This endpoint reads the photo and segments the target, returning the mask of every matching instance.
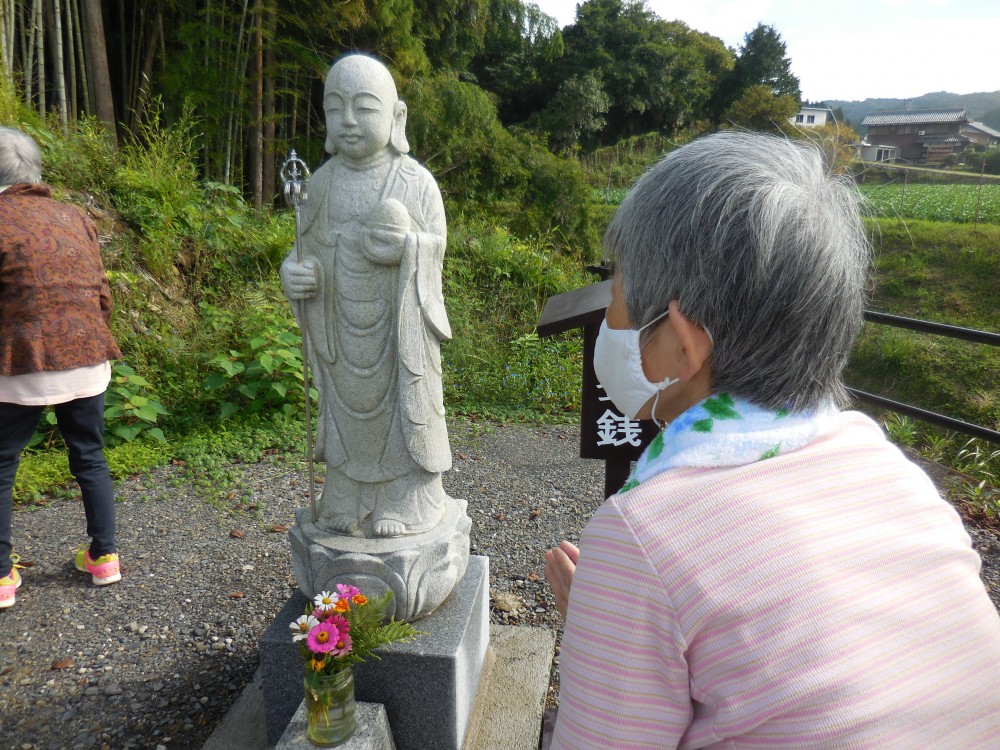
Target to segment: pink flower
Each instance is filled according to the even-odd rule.
[[[334,656],[342,656],[348,654],[352,649],[352,640],[349,634],[342,633],[340,639],[329,653]]]
[[[318,653],[326,653],[335,649],[341,638],[341,632],[337,626],[328,621],[320,623],[310,631],[307,637],[307,645],[311,652]]]
[[[336,585],[337,592],[340,599],[351,599],[356,595],[361,593],[359,589],[353,585],[337,584]]]
[[[327,623],[337,627],[342,636],[347,636],[350,631],[350,624],[345,618],[338,614],[328,618]]]

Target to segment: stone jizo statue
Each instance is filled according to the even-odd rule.
[[[452,336],[441,293],[441,271],[446,242],[446,221],[440,192],[432,175],[409,156],[405,130],[407,107],[398,97],[392,77],[384,65],[364,55],[350,55],[335,63],[326,78],[324,100],[329,160],[313,174],[301,212],[302,264],[291,254],[281,267],[282,283],[309,341],[312,370],[320,396],[316,457],[327,462],[326,479],[318,505],[317,527],[336,534],[380,538],[419,534],[434,528],[442,518],[446,498],[440,475],[452,466],[442,396],[440,342]]]

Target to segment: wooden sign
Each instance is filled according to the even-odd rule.
[[[618,491],[627,479],[632,461],[636,460],[659,431],[654,422],[647,420],[639,421],[626,418],[610,401],[597,379],[593,366],[593,355],[597,336],[607,308],[611,300],[611,280],[551,297],[547,302],[536,327],[538,335],[544,337],[576,328],[584,328],[584,338],[581,410],[580,457],[605,460],[605,493],[608,497]]]

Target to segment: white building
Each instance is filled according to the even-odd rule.
[[[830,108],[820,107],[803,106],[796,115],[789,118],[790,123],[803,127],[822,127],[828,124],[834,124],[836,121]]]

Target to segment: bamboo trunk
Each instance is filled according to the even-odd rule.
[[[111,85],[100,0],[83,0],[87,23],[88,56],[92,73],[96,112],[97,116],[106,126],[111,143],[117,147],[117,137],[115,111]]]
[[[139,87],[133,112],[133,129],[135,124],[142,121],[150,92],[153,69],[157,47],[157,37],[162,31],[162,10],[158,5],[151,24],[149,37],[141,69]]]
[[[22,66],[24,81],[23,83],[25,103],[30,106],[33,94],[33,82],[34,60],[35,54],[37,9],[41,0],[34,0],[30,13],[30,24],[26,27],[22,24],[22,29],[27,28],[27,42],[21,46],[25,54]]]
[[[75,35],[74,43],[77,59],[75,68],[79,70],[80,80],[80,93],[83,104],[83,113],[88,116],[94,111],[93,102],[93,96],[88,76],[85,55],[86,49],[83,41],[84,35],[84,18],[81,12],[79,0],[70,0],[72,7],[72,15],[77,19],[74,27]]]
[[[78,97],[76,63],[76,55],[72,6],[72,0],[67,0],[65,17],[66,21],[66,38],[69,75],[68,116],[71,120],[76,120],[78,115]]]
[[[56,86],[62,131],[64,136],[68,135],[68,114],[63,49],[62,15],[61,0],[53,0],[53,8],[55,35],[55,60]]]
[[[37,0],[36,5],[37,23],[36,27],[37,31],[37,50],[38,72],[38,110],[43,119],[47,113],[46,100],[46,78],[45,55],[45,45],[44,40],[45,30],[43,5],[41,0]]]
[[[263,122],[264,126],[263,141],[263,161],[262,182],[264,203],[268,206],[272,206],[275,190],[275,80],[275,59],[273,49],[273,44],[276,33],[277,15],[273,7],[268,8],[268,41],[265,57],[263,92]]]
[[[11,61],[8,55],[7,34],[7,14],[6,10],[7,6],[7,0],[0,0],[0,45],[3,45],[0,49],[0,64],[2,64],[2,71],[5,77],[10,77]]]
[[[263,55],[263,36],[262,32],[263,18],[262,0],[255,0],[255,37],[254,117],[252,153],[251,154],[253,199],[255,209],[260,210],[263,204]]]

